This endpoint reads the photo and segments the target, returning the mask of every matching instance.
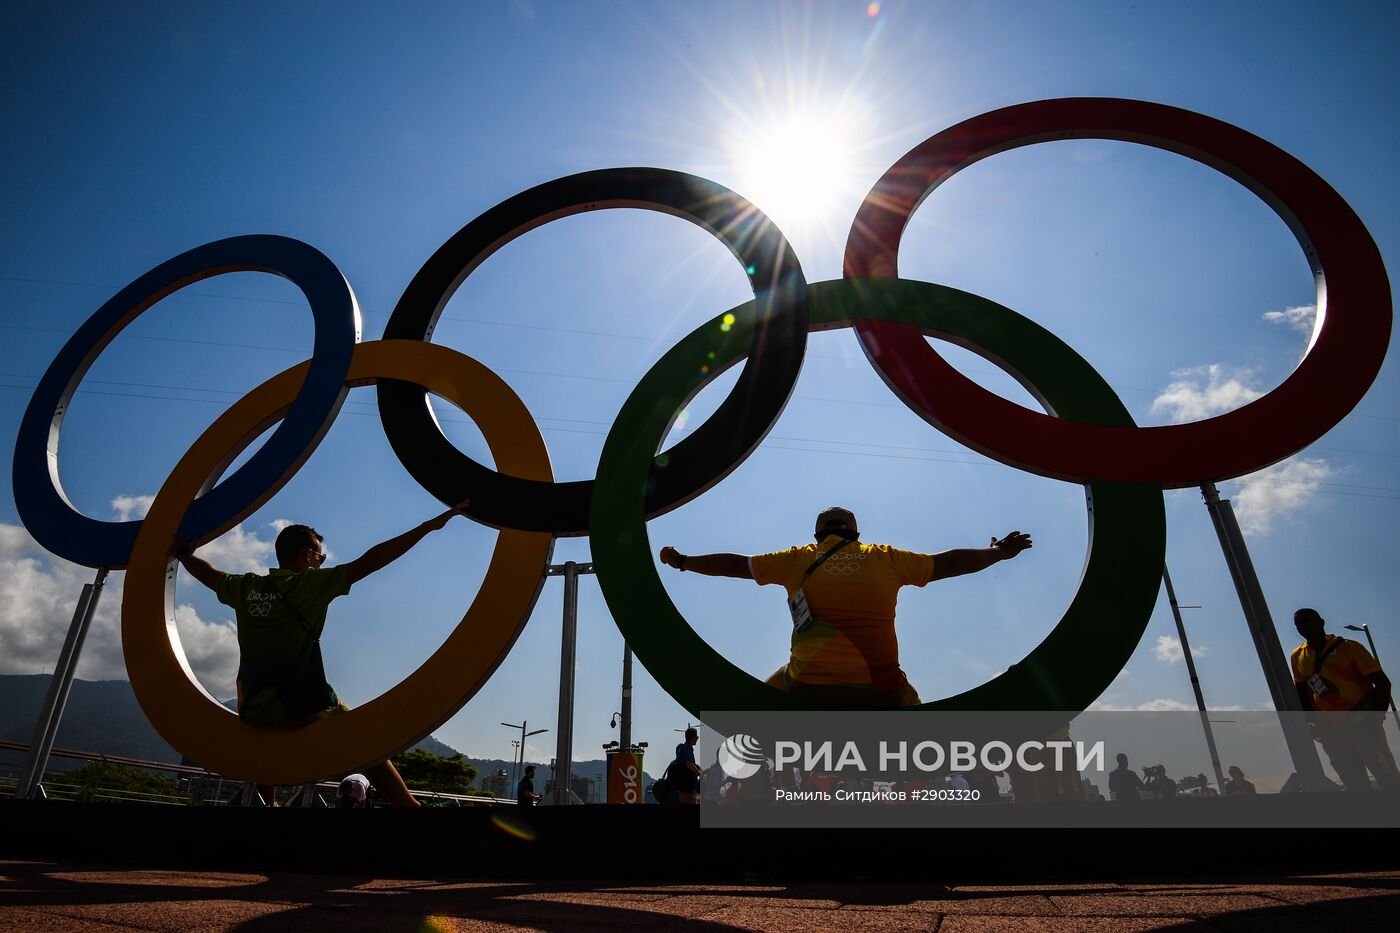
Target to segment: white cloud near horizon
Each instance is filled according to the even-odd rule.
[[[68,632],[82,587],[93,580],[94,570],[60,559],[43,550],[22,526],[0,523],[0,674],[52,674]],[[239,656],[233,620],[204,620],[189,603],[176,607],[176,622],[183,649],[200,682],[216,697],[232,697]],[[127,679],[122,651],[119,619],[125,573],[109,574],[84,643],[75,676],[85,680]]]
[[[1102,711],[1109,712],[1132,711],[1188,711],[1197,709],[1194,705],[1167,698],[1159,698],[1136,704],[1123,704],[1108,702],[1096,702],[1090,705],[1086,711]]]
[[[1098,712],[1148,711],[1159,712],[1183,711],[1198,712],[1198,707],[1193,703],[1187,703],[1171,698],[1156,698],[1135,704],[1121,704],[1109,702],[1097,702],[1089,706],[1087,711]],[[1207,704],[1208,711],[1246,711],[1246,707],[1238,705],[1221,705]],[[1268,704],[1250,708],[1251,709],[1271,709]]]
[[[1242,531],[1258,535],[1268,534],[1277,518],[1307,506],[1319,492],[1321,484],[1335,478],[1340,471],[1321,458],[1301,458],[1295,457],[1239,479],[1239,488],[1231,500]]]
[[[1179,424],[1202,420],[1240,407],[1262,396],[1262,392],[1253,388],[1246,383],[1254,374],[1249,370],[1233,371],[1222,364],[1213,364],[1172,372],[1177,381],[1171,382],[1154,400],[1150,409],[1153,414],[1166,413],[1171,422]]]
[[[49,674],[54,670],[83,586],[93,581],[94,570],[62,559],[44,550],[22,526],[0,522],[0,674]],[[228,618],[205,620],[190,603],[179,603],[175,611],[177,632],[190,666],[209,693],[221,698],[232,697],[239,658],[236,631],[231,611]],[[85,680],[127,679],[121,645],[120,620],[124,572],[109,574],[85,640],[75,676]],[[197,552],[220,569],[230,572],[262,572],[275,563],[273,541],[244,530],[240,524]],[[110,502],[115,516],[122,521],[145,517],[153,496],[118,496]],[[182,570],[181,587],[197,585]],[[279,519],[271,524],[276,531],[290,523]]]

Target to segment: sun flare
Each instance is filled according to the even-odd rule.
[[[771,128],[757,132],[735,143],[735,158],[741,177],[739,190],[783,228],[835,224],[833,212],[850,186],[850,178],[854,165],[854,134],[848,122],[832,118],[809,116],[791,119]]]

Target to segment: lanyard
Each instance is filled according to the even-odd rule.
[[[800,590],[813,572],[817,569],[838,550],[848,544],[852,543],[850,539],[843,539],[837,544],[822,554],[807,568],[798,584]]]
[[[1320,671],[1323,663],[1341,644],[1345,640],[1338,636],[1333,636],[1331,643],[1325,646],[1323,651],[1318,654],[1315,661],[1314,671],[1314,675],[1320,675]]]

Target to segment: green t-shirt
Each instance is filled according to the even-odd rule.
[[[297,572],[276,567],[267,574],[224,574],[216,589],[217,598],[236,612],[240,662],[238,677],[241,699],[238,715],[246,721],[260,725],[282,725],[304,720],[340,702],[325,678],[319,643],[330,601],[349,592],[347,566],[312,568]]]

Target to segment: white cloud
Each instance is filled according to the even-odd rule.
[[[1317,308],[1315,304],[1289,307],[1281,311],[1271,311],[1264,314],[1263,319],[1271,323],[1285,326],[1309,336],[1313,333],[1316,319]]]
[[[182,647],[191,669],[195,671],[204,687],[217,698],[232,698],[240,656],[237,640],[237,629],[232,620],[208,621],[202,619],[190,604],[179,604],[176,609],[176,622]]]
[[[0,674],[51,674],[69,629],[80,592],[96,576],[94,570],[62,560],[44,551],[22,526],[0,523]],[[188,662],[206,689],[217,697],[232,697],[238,661],[236,629],[231,620],[202,620],[192,606],[183,603],[176,609],[176,624]],[[82,650],[75,676],[85,680],[126,679],[120,632],[120,611],[125,573],[117,572],[108,576]]]
[[[1157,659],[1166,663],[1174,663],[1184,660],[1184,652],[1181,642],[1173,636],[1164,635],[1158,637],[1153,652]],[[1200,658],[1209,650],[1207,646],[1200,645],[1191,647],[1193,658]]]
[[[142,495],[135,496],[118,496],[111,501],[111,506],[119,521],[125,521],[144,518],[154,500],[154,496]]]
[[[65,639],[83,585],[93,581],[95,571],[48,555],[21,526],[0,523],[0,673],[31,674],[52,672]],[[125,677],[119,642],[118,607],[121,577],[109,576],[80,657],[78,675],[86,679],[109,679]]]
[[[1153,402],[1151,410],[1154,414],[1165,412],[1173,423],[1185,423],[1205,419],[1242,406],[1260,397],[1263,393],[1245,384],[1252,375],[1249,371],[1231,372],[1222,364],[1212,364],[1202,367],[1176,371],[1172,375],[1178,379],[1167,386]]]
[[[1088,711],[1116,712],[1125,711],[1153,711],[1162,712],[1185,711],[1199,712],[1199,708],[1193,703],[1187,703],[1169,698],[1157,698],[1131,705],[1106,702],[1096,702],[1088,707]],[[1235,705],[1216,705],[1207,703],[1208,711],[1228,712],[1233,711],[1245,711],[1246,707]],[[1267,710],[1272,708],[1270,704],[1262,704],[1247,709]]]
[[[268,567],[276,565],[273,540],[260,538],[256,533],[245,532],[240,523],[215,540],[197,549],[196,553],[221,571],[232,573],[266,573]]]
[[[1166,698],[1159,698],[1132,705],[1127,705],[1111,703],[1095,703],[1088,706],[1088,711],[1193,711],[1199,709],[1193,704],[1187,704],[1177,700]]]
[[[264,540],[255,533],[245,532],[241,523],[216,539],[202,546],[196,553],[220,570],[232,573],[261,573],[276,563],[274,556],[274,540]],[[152,495],[122,495],[111,500],[111,506],[119,521],[144,518],[154,500]],[[290,520],[278,518],[269,523],[276,533],[291,524]],[[187,585],[190,579],[183,575],[182,579]]]
[[[1296,458],[1287,460],[1239,480],[1239,489],[1232,498],[1232,504],[1243,532],[1263,535],[1269,532],[1276,518],[1306,506],[1318,492],[1321,484],[1334,478],[1339,472],[1325,460],[1320,458]]]

